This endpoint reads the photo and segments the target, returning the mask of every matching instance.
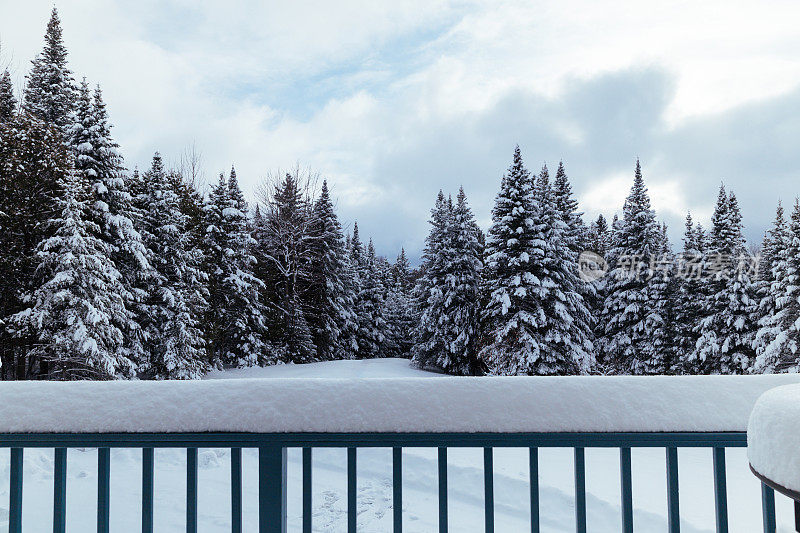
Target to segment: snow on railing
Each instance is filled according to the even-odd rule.
[[[755,400],[765,391],[776,386],[800,382],[800,375],[766,375],[762,376],[556,377],[398,378],[321,379],[305,378],[278,380],[245,379],[200,381],[38,382],[0,382],[0,433],[175,433],[184,432],[321,433],[407,433],[620,432],[715,432],[744,431]]]

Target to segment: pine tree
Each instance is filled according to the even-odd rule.
[[[145,295],[145,286],[151,273],[147,252],[134,222],[138,215],[126,181],[122,158],[118,151],[118,146],[111,136],[111,128],[100,88],[96,88],[92,95],[84,78],[78,91],[73,125],[69,131],[69,143],[75,156],[75,166],[78,179],[86,185],[90,195],[86,204],[85,217],[98,238],[106,244],[110,254],[111,263],[121,276],[123,291],[121,295],[126,308],[125,321],[116,325],[125,335],[124,347],[130,360],[145,362],[144,334],[140,329],[137,316],[142,313],[138,307]]]
[[[797,269],[798,265],[793,255],[798,249],[798,243],[795,243],[795,230],[800,230],[794,226],[796,213],[800,208],[796,205],[788,227],[782,206],[779,202],[776,212],[776,217],[773,226],[765,236],[759,267],[759,277],[757,282],[758,308],[756,315],[758,319],[758,329],[754,345],[756,357],[752,371],[756,373],[770,373],[787,368],[794,363],[791,358],[797,347],[797,337],[793,323],[797,316],[797,292],[800,287],[800,273]]]
[[[41,259],[37,252],[39,244],[52,235],[52,226],[48,221],[59,217],[63,209],[64,177],[71,169],[69,153],[57,134],[46,124],[23,112],[0,124],[0,230],[0,295],[0,321],[8,324],[10,316],[30,306],[27,299],[41,281],[33,278]],[[35,377],[41,370],[38,359],[27,350],[34,339],[12,337],[9,331],[0,325],[0,358],[3,376],[7,379],[25,379]]]
[[[577,254],[586,249],[588,241],[588,231],[582,219],[582,214],[578,209],[578,201],[574,198],[571,185],[568,178],[562,161],[559,164],[553,183],[552,192],[553,202],[565,225],[564,238],[570,250]]]
[[[384,289],[372,240],[370,239],[365,256],[359,270],[360,291],[356,300],[356,312],[358,324],[356,339],[358,350],[358,357],[363,359],[381,357],[381,348],[385,342],[386,324],[383,310],[384,304],[383,297]]]
[[[477,356],[479,329],[479,310],[478,303],[482,262],[481,258],[482,250],[478,240],[478,228],[467,202],[465,194],[461,187],[455,206],[444,200],[444,196],[440,191],[436,206],[432,212],[431,231],[425,253],[425,273],[421,281],[421,292],[427,296],[423,301],[417,344],[412,348],[414,365],[421,368],[432,368],[453,374],[472,375],[482,373],[483,367]]]
[[[434,207],[431,211],[430,230],[423,253],[422,275],[415,289],[415,301],[420,319],[415,331],[415,341],[412,350],[412,357],[416,366],[423,368],[430,366],[434,369],[440,355],[447,354],[447,325],[443,322],[448,319],[445,310],[445,287],[447,270],[451,257],[448,242],[448,230],[451,225],[452,211],[442,191],[440,189]]]
[[[566,227],[555,205],[547,171],[543,169],[535,184],[523,164],[518,146],[512,164],[504,178],[492,212],[493,222],[487,238],[485,278],[486,306],[483,316],[487,341],[480,353],[491,372],[501,374],[572,374],[588,369],[591,364],[591,344],[584,326],[590,319],[582,297],[576,289],[575,263],[564,237]]]
[[[0,77],[0,123],[10,120],[17,111],[17,104],[9,71],[6,69]]]
[[[119,273],[110,262],[107,245],[92,235],[91,223],[83,220],[85,189],[74,175],[68,174],[64,179],[64,197],[60,199],[61,215],[51,221],[54,233],[41,242],[37,249],[41,261],[36,271],[37,287],[29,296],[30,306],[12,317],[11,322],[16,334],[34,340],[28,356],[43,362],[43,374],[50,378],[63,379],[108,379],[119,376],[131,376],[135,364],[122,355],[123,334],[115,325],[124,321],[126,311],[120,295],[122,291]]]
[[[699,336],[692,358],[701,373],[720,374],[732,374],[746,372],[754,360],[753,344],[755,339],[756,327],[753,311],[756,304],[749,270],[751,259],[746,252],[741,223],[741,216],[735,194],[727,195],[723,186],[721,186],[715,211],[712,217],[712,226],[703,282],[702,318],[697,328]]]
[[[321,193],[313,206],[310,244],[311,248],[310,275],[306,316],[317,351],[317,360],[345,359],[350,358],[357,348],[354,344],[355,340],[356,318],[352,290],[352,280],[341,226],[335,212],[326,181],[323,181]]]
[[[634,183],[623,207],[623,218],[613,223],[612,244],[608,254],[610,263],[613,268],[605,278],[605,299],[600,319],[599,345],[603,363],[609,372],[639,374],[651,371],[652,365],[648,362],[655,357],[651,336],[653,321],[657,320],[648,281],[652,278],[650,261],[657,258],[663,249],[659,227],[655,219],[655,214],[651,207],[649,195],[642,176],[640,163],[637,159]]]
[[[414,344],[413,336],[417,321],[413,303],[411,272],[411,268],[403,247],[400,252],[393,266],[388,280],[387,295],[385,303],[387,328],[385,347],[385,357],[398,357],[407,358],[411,356],[411,351]]]
[[[780,255],[785,253],[791,243],[791,236],[784,215],[783,207],[779,201],[772,228],[765,234],[758,266],[758,277],[755,283],[755,290],[758,303],[758,307],[755,311],[760,328],[757,336],[755,348],[757,355],[760,355],[771,341],[767,324],[777,312],[777,295],[780,288],[776,285],[777,277],[784,277],[786,264]],[[777,266],[781,266],[779,270],[775,270]]]
[[[66,138],[72,125],[72,114],[75,97],[74,80],[67,64],[67,50],[63,43],[62,32],[57,10],[53,8],[45,36],[45,45],[42,51],[32,63],[31,71],[27,76],[27,82],[24,92],[23,108],[28,112],[53,126]]]
[[[676,355],[676,373],[695,374],[697,369],[690,357],[694,350],[698,337],[697,329],[701,315],[702,268],[704,247],[702,229],[699,224],[696,229],[691,214],[687,212],[683,242],[683,250],[679,258],[678,267],[678,284],[675,302],[675,338],[674,347]]]
[[[610,232],[609,225],[601,213],[596,220],[591,225],[588,232],[588,249],[596,253],[602,257],[604,257],[607,252],[610,242]]]
[[[219,181],[213,188],[205,208],[205,237],[204,242],[206,264],[204,269],[209,277],[208,311],[204,323],[208,350],[212,364],[217,366],[226,365],[243,367],[275,362],[274,354],[267,351],[265,343],[266,333],[264,310],[260,298],[263,282],[254,276],[253,269],[255,260],[251,250],[255,243],[248,229],[247,213],[237,207],[236,196],[230,193],[235,187],[221,174]]]
[[[207,367],[206,356],[199,320],[205,309],[206,296],[205,287],[206,276],[200,269],[201,256],[192,248],[187,228],[187,217],[180,210],[179,198],[171,186],[160,155],[156,152],[151,168],[144,176],[146,195],[144,199],[145,209],[142,226],[145,242],[154,271],[149,280],[147,299],[144,304],[147,311],[146,322],[141,325],[145,328],[148,351],[147,364],[139,369],[144,376],[165,379],[191,379],[200,377]]]

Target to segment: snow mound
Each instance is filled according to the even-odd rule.
[[[753,469],[770,480],[791,490],[800,491],[800,385],[786,385],[767,391],[757,400],[749,420],[747,432],[748,444],[748,459]]]
[[[0,382],[0,432],[468,432],[553,432],[744,431],[754,402],[765,391],[781,384],[800,383],[800,375],[759,376],[613,377],[588,376],[584,377],[369,378],[221,379],[197,381],[41,382]]]
[[[266,379],[287,378],[376,378],[399,377],[447,377],[442,374],[438,374],[412,368],[408,359],[394,358],[379,358],[375,359],[330,361],[302,364],[283,364],[264,367],[252,367],[212,371],[205,375],[205,379],[231,379],[254,378]]]

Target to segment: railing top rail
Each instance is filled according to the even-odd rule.
[[[743,447],[747,445],[746,432],[683,432],[605,433],[591,432],[587,433],[269,433],[265,434],[245,433],[32,433],[0,434],[0,447],[148,447],[160,448],[269,447]]]
[[[761,393],[777,385],[800,382],[800,375],[758,376],[622,377],[422,378],[231,380],[148,382],[0,382],[0,433],[202,433],[206,432],[283,433],[453,433],[652,432],[745,432],[752,405]]]

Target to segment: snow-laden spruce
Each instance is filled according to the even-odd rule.
[[[386,324],[384,313],[384,296],[385,290],[373,242],[370,238],[366,251],[358,263],[357,270],[359,283],[358,287],[359,291],[356,300],[356,310],[358,319],[357,342],[359,358],[373,358],[381,356],[381,349],[385,342]],[[357,236],[354,232],[354,250],[356,250]]]
[[[592,363],[592,347],[588,332],[589,314],[577,285],[577,273],[568,244],[563,238],[567,227],[555,206],[547,172],[544,168],[535,185],[523,163],[520,151],[517,146],[512,164],[502,181],[492,214],[492,225],[489,230],[486,248],[486,279],[485,288],[487,303],[483,316],[486,341],[480,352],[492,373],[512,375],[569,374],[588,370]]]
[[[160,155],[156,152],[151,167],[142,178],[143,192],[140,197],[143,213],[141,228],[149,259],[154,271],[148,278],[147,293],[142,305],[145,312],[141,325],[145,332],[147,355],[138,372],[145,377],[167,379],[198,379],[208,368],[204,340],[201,330],[200,319],[207,306],[206,274],[201,270],[202,255],[191,245],[187,217],[180,209],[179,198],[170,180]]]
[[[431,219],[431,230],[426,243],[422,277],[417,290],[420,298],[421,316],[412,350],[414,364],[421,368],[438,369],[451,374],[472,375],[482,373],[483,367],[477,356],[480,327],[479,291],[482,266],[482,248],[479,241],[479,230],[467,201],[463,188],[460,188],[455,205],[444,199],[444,195],[440,190]]]
[[[385,303],[385,311],[386,331],[384,343],[384,357],[410,357],[412,349],[415,343],[414,332],[418,322],[417,312],[414,305],[413,288],[411,280],[411,267],[406,255],[405,251],[402,247],[385,283],[387,292]]]
[[[771,279],[770,287],[762,299],[760,311],[763,312],[773,305],[775,310],[769,314],[765,314],[759,323],[760,327],[756,337],[756,356],[753,371],[759,373],[770,373],[778,371],[798,372],[800,368],[800,304],[800,203],[796,199],[788,229],[782,222],[782,211],[779,210],[775,225],[770,235],[771,239],[768,260],[772,270],[767,279]]]
[[[712,224],[704,267],[707,274],[703,277],[701,319],[696,329],[699,335],[695,350],[690,357],[698,366],[698,373],[713,373],[730,374],[747,372],[752,364],[754,356],[753,346],[756,332],[755,311],[757,305],[750,271],[751,259],[747,253],[742,232],[741,215],[735,195],[726,193],[725,188],[721,186],[712,220]]]
[[[637,160],[633,186],[623,206],[623,218],[616,221],[613,227],[611,248],[608,255],[612,268],[604,280],[604,302],[600,317],[601,329],[598,340],[602,362],[608,371],[616,373],[644,374],[658,372],[663,366],[667,355],[662,346],[654,343],[654,330],[663,326],[665,319],[661,305],[662,293],[650,282],[654,279],[653,261],[657,261],[665,249],[662,232],[657,222],[643,178],[639,161]]]
[[[0,76],[0,123],[4,122],[12,118],[16,111],[17,103],[14,93],[10,72],[7,68]]]
[[[355,333],[357,326],[353,288],[353,278],[348,259],[342,229],[335,211],[326,180],[323,182],[320,195],[314,204],[311,216],[310,264],[309,295],[306,316],[317,351],[316,360],[347,359],[357,348]]]
[[[698,297],[702,287],[702,272],[703,260],[706,249],[704,232],[700,224],[695,225],[690,212],[686,215],[683,241],[683,251],[677,259],[678,276],[673,305],[673,333],[674,369],[675,373],[688,374],[695,373],[696,365],[690,357],[694,350],[699,335],[697,329],[701,316],[702,302]]]
[[[123,335],[117,324],[124,323],[126,316],[120,275],[109,259],[109,246],[94,236],[93,223],[83,219],[87,190],[73,171],[64,176],[62,184],[64,196],[59,199],[60,215],[50,221],[53,235],[41,242],[36,250],[40,261],[36,272],[37,288],[29,296],[30,307],[14,315],[11,320],[15,332],[19,335],[34,338],[28,355],[37,359],[43,375],[57,379],[108,379],[120,375],[131,376],[136,365],[122,354]]]
[[[29,352],[37,334],[27,335],[16,334],[11,325],[11,316],[30,307],[30,295],[41,285],[41,278],[37,277],[37,268],[42,259],[37,250],[40,244],[53,236],[56,226],[51,220],[59,217],[64,207],[65,184],[72,169],[71,157],[56,131],[47,124],[26,113],[20,113],[0,125],[0,230],[0,295],[0,322],[6,326],[0,328],[0,358],[4,379],[28,379],[45,373],[36,356]]]
[[[32,69],[26,77],[23,105],[25,111],[54,126],[64,138],[68,137],[72,122],[72,114],[76,93],[75,83],[67,63],[67,51],[63,42],[61,25],[56,8],[54,6],[45,36],[45,45],[42,51],[32,62]]]
[[[223,174],[213,188],[205,206],[205,231],[204,246],[206,250],[205,270],[209,277],[208,311],[203,324],[212,365],[250,366],[266,361],[272,355],[265,350],[265,335],[264,310],[259,296],[264,283],[253,275],[254,257],[251,250],[255,243],[248,228],[246,207],[234,174],[227,181]]]
[[[86,186],[90,195],[86,203],[86,218],[96,230],[96,236],[108,246],[110,264],[118,271],[124,291],[120,294],[126,307],[124,323],[117,324],[125,337],[123,348],[131,360],[146,364],[145,345],[147,341],[139,325],[142,313],[141,305],[147,296],[144,286],[151,274],[148,256],[140,235],[134,225],[137,213],[125,179],[122,158],[111,135],[107,114],[100,87],[96,88],[92,96],[85,78],[79,87],[73,123],[69,132],[69,144],[75,156],[75,166],[78,177]]]

